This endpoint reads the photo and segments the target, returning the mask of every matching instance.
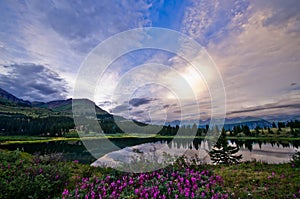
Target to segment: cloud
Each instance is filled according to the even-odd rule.
[[[57,73],[42,65],[37,65],[30,63],[25,64],[16,64],[0,66],[0,68],[7,68],[10,70],[5,74],[0,74],[0,87],[15,95],[20,98],[27,100],[34,101],[34,100],[41,101],[47,101],[61,99],[65,99],[67,91],[66,83]]]
[[[111,111],[113,113],[119,114],[121,113],[125,115],[127,115],[128,111],[133,110],[126,104],[120,104],[122,105],[118,105],[114,107]]]
[[[157,99],[145,98],[132,98],[134,99],[130,99],[129,103],[131,106],[138,107],[142,105],[148,104]]]
[[[65,39],[69,40],[72,46],[77,50],[87,53],[101,41],[111,35],[131,28],[148,26],[152,23],[147,19],[148,9],[152,6],[144,1],[135,2],[125,1],[113,1],[107,0],[99,1],[85,0],[83,1],[69,2],[55,1],[42,3],[38,1],[33,2],[27,4],[27,7],[35,13],[41,21]]]
[[[253,4],[253,8],[262,10],[262,9],[266,11],[265,13],[269,13],[265,19],[263,21],[263,25],[266,26],[280,27],[285,29],[288,33],[295,32],[299,32],[300,30],[300,12],[299,14],[300,5],[299,1],[295,0],[285,1],[287,2],[282,3],[280,0],[264,1],[255,0]]]
[[[228,2],[218,1],[193,1],[192,6],[186,10],[185,18],[182,24],[182,30],[205,46],[208,52],[218,67],[222,75],[224,83],[227,99],[227,112],[230,114],[236,113],[235,116],[253,114],[262,116],[270,114],[281,114],[284,108],[284,112],[292,114],[295,112],[291,107],[295,108],[293,99],[298,97],[300,93],[298,88],[289,86],[293,83],[299,84],[299,78],[300,73],[299,68],[300,59],[298,55],[300,52],[300,35],[297,29],[300,19],[300,15],[297,11],[300,5],[298,1],[291,1],[284,3],[281,1],[232,1]],[[283,99],[286,104],[282,107],[265,107],[266,104],[275,104],[280,103]],[[248,107],[258,107],[252,109]]]
[[[16,2],[0,2],[0,66],[1,75],[0,86],[25,99],[48,100],[70,96],[72,88],[76,79],[76,74],[87,53],[102,41],[115,34],[132,28],[149,26],[153,25],[164,27],[173,27],[193,38],[205,47],[218,67],[223,77],[227,98],[227,109],[229,114],[269,114],[280,114],[283,109],[287,113],[293,113],[292,109],[299,110],[294,105],[299,94],[300,32],[300,5],[298,0],[292,0],[283,2],[279,0],[245,0],[241,1],[235,0],[224,1],[212,0],[192,0],[179,3],[170,4],[166,1],[112,1],[108,0],[98,1],[79,1],[73,2],[54,0],[45,2],[36,1]],[[128,114],[128,99],[122,98],[129,88],[125,86],[118,94],[113,92],[123,75],[138,65],[146,63],[160,63],[176,70],[194,89],[202,113],[206,113],[208,118],[210,111],[210,93],[204,88],[193,70],[189,70],[188,64],[182,60],[177,61],[173,54],[146,49],[140,52],[134,52],[115,61],[105,73],[99,84],[101,88],[95,94],[95,99],[108,109],[120,114],[124,111]],[[167,118],[178,118],[177,107],[171,105],[176,97],[172,92],[166,91],[173,86],[180,89],[183,97],[186,90],[176,75],[151,68],[144,73],[133,75],[137,79],[148,79],[149,74],[155,74],[154,82],[165,77],[166,82],[170,83],[168,89],[156,86],[142,88],[134,96],[130,102],[132,107],[131,113],[142,119],[144,113],[161,118],[167,113]],[[184,118],[197,117],[197,103],[188,95],[181,107]],[[122,96],[116,101],[112,100],[114,94]]]
[[[237,17],[241,15],[247,9],[249,5],[248,1],[231,0],[229,1],[207,0],[201,1],[194,0],[196,1],[191,1],[191,5],[186,9],[184,17],[182,24],[181,31],[186,34],[197,40],[200,44],[206,46],[209,42],[214,41],[221,40],[226,38],[229,32],[230,23]]]
[[[300,103],[292,104],[291,103],[287,104],[271,103],[273,104],[268,104],[260,106],[245,108],[245,109],[233,111],[228,113],[229,116],[233,114],[247,113],[251,113],[264,110],[277,109],[279,109],[284,112],[288,108],[294,109],[294,111],[300,110]]]
[[[82,62],[89,52],[91,50],[102,41],[119,32],[134,28],[152,25],[149,19],[149,10],[152,4],[145,1],[134,2],[128,1],[112,1],[108,0],[98,1],[78,1],[74,2],[60,1],[49,1],[42,3],[34,0],[23,2],[0,2],[0,17],[1,21],[0,26],[0,64],[5,65],[10,65],[13,63],[33,63],[37,65],[43,65],[60,74],[60,77],[65,80],[68,87],[73,88],[76,78],[76,74]],[[72,95],[70,88],[68,96]]]
[[[168,104],[164,105],[163,106],[164,110],[165,108],[169,108],[171,106]]]

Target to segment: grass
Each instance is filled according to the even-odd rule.
[[[221,176],[224,181],[223,188],[229,194],[230,198],[262,198],[266,199],[281,198],[294,198],[294,193],[296,197],[300,197],[299,190],[300,192],[300,164],[294,165],[290,163],[280,164],[269,164],[258,162],[247,162],[235,165],[208,165],[202,164],[189,166],[196,171],[210,170],[214,176]],[[94,176],[101,178],[108,176],[108,175],[116,179],[125,174],[109,168],[92,167],[86,164],[81,164],[75,161],[73,162],[67,162],[60,164],[54,163],[59,167],[68,168],[70,175],[66,182],[66,188],[71,189],[75,189],[76,182],[80,179],[85,178],[90,178]],[[9,163],[11,168],[17,168],[20,162],[31,162],[35,160],[34,156],[19,151],[15,152],[11,152],[3,150],[0,150],[1,164],[5,164],[6,160]],[[47,168],[47,164],[52,164],[48,159],[44,159],[39,165],[33,167],[42,168]],[[61,193],[57,192],[56,197],[61,196]],[[174,169],[180,165],[174,164]],[[21,187],[26,184],[20,184]],[[135,198],[133,196],[128,198]],[[18,175],[22,175],[19,172]]]
[[[291,164],[269,164],[257,162],[249,162],[245,163],[242,163],[238,165],[229,165],[215,166],[212,168],[214,173],[219,175],[223,177],[226,188],[228,192],[232,193],[232,198],[293,198],[293,194],[297,194],[300,189],[300,168],[292,167]]]
[[[175,137],[173,136],[164,136],[158,135],[152,134],[154,135],[144,134],[146,135],[140,134],[133,135],[131,134],[109,134],[104,136],[100,135],[92,134],[85,134],[87,135],[82,134],[81,138],[77,137],[52,137],[30,136],[0,136],[0,145],[17,144],[41,143],[56,141],[77,141],[83,139],[83,140],[98,139],[122,139],[127,138],[125,139],[136,138],[146,138],[167,139],[171,139]],[[268,136],[260,137],[262,136],[256,137],[244,137],[230,136],[225,137],[228,139],[235,140],[258,140],[265,141],[263,140],[273,141],[271,140],[278,141],[285,141],[300,140],[300,137],[280,137]],[[189,136],[176,136],[176,138],[189,139],[195,138],[204,139],[210,139],[210,137],[200,136],[193,137]]]
[[[196,170],[200,171],[206,169],[212,171],[213,175],[218,175],[222,177],[224,181],[223,187],[229,194],[231,198],[262,198],[266,199],[283,198],[294,198],[294,194],[297,194],[300,190],[300,168],[292,167],[291,164],[268,164],[257,162],[248,162],[236,165],[205,165],[195,166]],[[88,175],[94,176],[108,175],[114,173],[114,170],[106,170],[102,168],[90,168],[90,166],[78,164],[74,170],[73,168],[73,176],[80,176],[89,174]]]

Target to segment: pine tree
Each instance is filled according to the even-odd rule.
[[[259,127],[260,126],[256,126],[255,129],[255,135],[258,136],[260,134]]]
[[[235,154],[239,151],[239,147],[237,146],[233,146],[229,145],[224,135],[221,135],[219,139],[216,144],[209,153],[211,159],[213,163],[220,164],[232,164],[239,163],[242,158],[242,155],[237,155]]]

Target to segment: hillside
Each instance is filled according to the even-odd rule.
[[[47,109],[52,111],[54,112],[58,112],[72,115],[72,106],[76,106],[83,107],[87,104],[94,106],[95,106],[95,110],[97,115],[104,115],[109,114],[109,113],[97,106],[93,101],[86,99],[75,99],[69,98],[71,99],[61,100],[57,100],[44,103],[45,102],[32,102],[32,106],[34,107]]]
[[[6,91],[0,88],[0,104],[5,105],[10,105],[27,106],[31,106],[31,102],[20,99]]]
[[[113,116],[104,110],[103,110],[90,100],[86,99],[76,99],[58,100],[47,102],[31,102],[20,99],[4,90],[0,90],[0,129],[0,134],[19,135],[43,135],[47,134],[53,136],[61,135],[75,128],[73,117],[72,106],[77,107],[77,111],[81,109],[84,114],[86,105],[90,107],[95,106],[96,116],[100,125],[105,133],[122,133],[115,123]],[[80,130],[86,131],[88,127],[84,127]],[[122,121],[127,119],[121,118]]]

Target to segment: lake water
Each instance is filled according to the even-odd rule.
[[[160,162],[164,162],[164,157],[169,158],[169,156],[165,156],[164,153],[173,156],[184,155],[187,159],[191,159],[196,156],[200,162],[210,164],[211,160],[208,153],[209,149],[208,143],[202,140],[194,142],[189,144],[182,140],[178,140],[174,142],[170,145],[169,141],[163,140],[155,142],[142,144],[124,148],[120,150],[111,152],[103,156],[93,163],[91,164],[94,166],[104,166],[117,167],[125,163],[129,163],[133,159],[150,159],[154,157]],[[265,142],[257,141],[245,141],[233,140],[228,142],[233,145],[237,145],[241,148],[237,154],[242,154],[242,161],[258,161],[270,163],[282,163],[289,162],[293,154],[298,150],[299,146],[299,142],[285,142],[263,141]]]
[[[94,146],[88,150],[86,149],[84,144],[80,141],[56,141],[44,143],[22,144],[0,145],[0,148],[12,150],[18,149],[33,154],[37,153],[43,155],[43,154],[60,153],[68,161],[78,160],[79,162],[91,164],[92,162],[94,166],[100,166],[105,165],[113,167],[123,162],[129,162],[133,157],[142,156],[154,154],[158,157],[162,157],[164,152],[172,156],[174,155],[183,154],[188,157],[191,157],[197,155],[201,161],[208,163],[211,161],[207,152],[208,144],[201,139],[194,139],[192,143],[189,139],[167,139],[145,138],[118,138],[109,140],[119,148],[119,151],[110,147],[106,140],[90,140],[89,146]],[[291,155],[300,149],[300,141],[256,141],[248,140],[244,141],[238,140],[232,140],[229,142],[240,147],[240,149],[238,153],[243,155],[243,161],[252,160],[262,161],[270,163],[281,163],[290,161]],[[97,157],[93,157],[90,153],[90,151],[97,152]]]

